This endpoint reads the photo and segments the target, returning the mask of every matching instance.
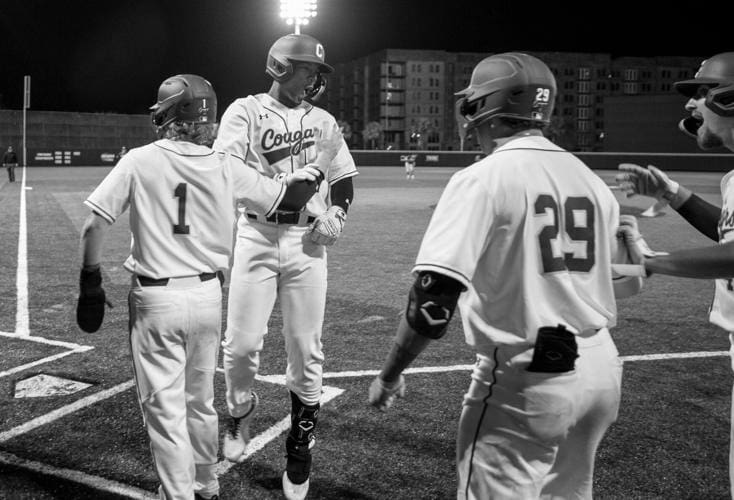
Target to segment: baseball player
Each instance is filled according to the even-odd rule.
[[[406,179],[411,180],[415,179],[414,171],[416,163],[417,155],[415,154],[411,154],[409,155],[405,155],[404,165],[406,174]]]
[[[618,412],[622,366],[608,329],[616,323],[616,306],[611,263],[619,254],[616,236],[619,219],[619,205],[608,186],[580,160],[543,137],[542,129],[550,122],[557,87],[550,69],[539,59],[522,53],[504,53],[485,58],[474,68],[469,87],[459,93],[458,124],[474,130],[483,151],[489,155],[452,176],[440,198],[423,239],[413,271],[416,277],[392,348],[379,374],[370,386],[368,400],[383,411],[406,392],[403,371],[432,340],[443,337],[458,302],[467,343],[476,348],[477,358],[470,387],[464,398],[457,439],[458,499],[590,498],[595,451],[607,428],[615,421]]]
[[[286,382],[291,398],[291,428],[286,439],[287,462],[282,481],[286,498],[304,498],[308,490],[313,446],[322,390],[322,364],[324,359],[321,340],[327,285],[327,246],[334,244],[342,231],[353,196],[352,178],[358,173],[344,139],[333,160],[324,170],[325,180],[319,190],[302,211],[280,211],[268,217],[257,215],[245,204],[239,220],[228,302],[227,324],[223,346],[223,360],[230,425],[224,439],[224,456],[232,462],[241,461],[249,438],[249,424],[258,402],[253,386],[269,318],[277,297],[283,314],[283,332],[287,357]],[[333,70],[325,61],[324,46],[312,37],[301,33],[280,37],[271,47],[267,56],[266,71],[273,81],[269,91],[235,100],[224,113],[214,147],[241,156],[269,177],[297,172],[312,161],[317,152],[314,139],[339,128],[333,115],[311,103],[324,89],[324,74]]]
[[[621,188],[627,191],[628,195],[641,194],[665,201],[694,227],[718,244],[706,247],[679,251],[647,258],[638,254],[646,275],[654,273],[693,278],[716,279],[714,297],[709,316],[710,322],[728,331],[731,344],[732,366],[734,370],[734,294],[732,284],[734,273],[734,182],[734,170],[727,173],[721,181],[722,207],[713,205],[670,178],[661,170],[653,166],[643,167],[633,164],[620,164],[617,180]],[[693,79],[674,83],[675,88],[689,99],[684,107],[691,115],[681,121],[679,127],[685,134],[695,137],[700,148],[705,150],[723,146],[734,151],[734,51],[715,55],[704,61]],[[734,485],[734,420],[731,429],[730,458],[729,468],[731,484]]]
[[[103,321],[105,300],[100,266],[102,241],[109,226],[129,208],[132,248],[124,266],[132,275],[129,297],[130,339],[136,387],[160,483],[160,499],[218,499],[219,487],[214,468],[218,450],[218,417],[213,405],[213,380],[220,343],[222,296],[220,283],[232,252],[236,201],[241,200],[253,211],[269,217],[278,208],[297,210],[314,194],[320,178],[318,170],[310,165],[277,181],[260,174],[233,155],[210,150],[214,138],[217,107],[216,95],[210,83],[199,75],[183,74],[166,79],[159,88],[157,103],[150,108],[159,141],[134,149],[124,156],[84,203],[93,211],[84,223],[81,240],[83,267],[80,274],[80,293],[77,306],[77,324],[87,332],[97,331]]]

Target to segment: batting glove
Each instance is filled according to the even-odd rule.
[[[646,169],[636,164],[626,163],[621,163],[617,168],[623,172],[616,175],[615,179],[620,189],[629,197],[638,194],[653,197],[659,200],[664,199],[669,200],[679,192],[680,184],[672,180],[662,171],[650,164]]]
[[[105,292],[101,285],[102,282],[101,269],[99,265],[88,267],[81,270],[79,279],[80,291],[77,304],[76,315],[77,324],[84,331],[90,333],[96,332],[100,327],[104,318],[105,304],[111,305],[106,299]]]
[[[342,208],[337,205],[332,205],[328,210],[316,218],[314,222],[310,225],[310,238],[312,242],[322,245],[329,246],[334,244],[342,232],[346,219],[346,213]]]
[[[384,382],[379,376],[374,379],[369,389],[369,403],[381,411],[386,411],[393,403],[396,398],[403,398],[405,395],[405,381],[403,375],[400,375],[399,379],[392,383]]]

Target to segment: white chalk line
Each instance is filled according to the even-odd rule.
[[[29,335],[28,288],[27,242],[26,207],[26,166],[24,165],[22,173],[22,178],[20,194],[19,223],[18,248],[18,262],[16,282],[17,295],[16,318],[16,322],[15,331],[17,335]]]
[[[8,465],[49,476],[85,485],[97,490],[120,495],[125,497],[139,499],[153,499],[158,498],[158,496],[138,488],[111,480],[89,475],[75,470],[49,466],[42,463],[21,458],[6,452],[0,451],[0,464]]]
[[[55,421],[70,414],[116,395],[134,386],[134,379],[129,381],[80,399],[68,405],[59,408],[41,416],[35,418],[21,425],[4,432],[0,433],[0,444],[39,427]]]
[[[16,457],[0,452],[0,462],[6,463],[9,456],[13,458],[13,466],[50,475],[96,488],[101,491],[108,491],[130,498],[157,498],[152,493],[142,492],[137,488],[121,484],[111,480],[77,471],[73,471]],[[0,434],[0,444],[8,440],[110,397],[134,386],[135,381],[131,380],[112,388],[82,399]],[[703,352],[673,353],[621,356],[621,360],[626,362],[728,356],[730,351],[705,351]],[[287,416],[252,439],[247,449],[245,459],[255,454],[286,430],[290,424],[290,417]],[[465,371],[473,369],[473,364],[448,366],[420,367],[406,369],[405,374],[437,373],[453,371]],[[355,378],[378,375],[379,370],[357,370],[340,372],[325,372],[322,378]],[[342,394],[344,390],[336,387],[324,386],[324,395],[322,401],[325,403]],[[259,381],[281,384],[285,383],[285,375],[266,375],[257,377]],[[224,474],[235,465],[225,460],[217,464],[217,475]],[[218,368],[217,372],[223,372],[222,368]]]
[[[26,364],[18,366],[8,370],[0,372],[0,378],[14,374],[42,364],[57,360],[72,354],[85,352],[94,348],[90,347],[85,347],[80,349],[75,349],[49,356]]]

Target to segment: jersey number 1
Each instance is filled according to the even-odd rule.
[[[535,201],[535,214],[540,215],[546,213],[547,208],[551,210],[553,218],[553,224],[544,227],[538,236],[544,274],[564,270],[583,272],[589,272],[595,264],[595,239],[594,216],[595,208],[592,202],[586,197],[568,197],[563,204],[565,218],[565,232],[571,240],[586,242],[586,257],[582,258],[575,257],[573,252],[568,253],[564,252],[560,257],[554,256],[551,240],[558,238],[559,234],[559,215],[558,204],[552,196],[542,193]],[[586,221],[585,226],[577,226],[574,216],[574,211],[585,211]]]
[[[174,191],[174,196],[178,198],[178,223],[173,225],[173,234],[189,234],[189,226],[185,224],[185,212],[187,192],[187,183],[179,183]]]

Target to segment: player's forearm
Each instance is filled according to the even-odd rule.
[[[354,195],[353,181],[351,176],[338,181],[331,186],[330,191],[330,199],[332,205],[337,205],[347,212],[353,201]]]
[[[672,252],[668,255],[660,255],[645,259],[645,269],[654,274],[662,274],[681,277],[707,279],[727,278],[734,277],[734,242],[729,242],[724,244],[707,247]]]
[[[300,211],[310,199],[318,190],[319,182],[313,182],[299,181],[291,184],[287,187],[285,194],[277,208],[280,210],[289,211]]]
[[[718,226],[718,222],[721,211],[719,207],[707,202],[683,186],[680,186],[678,192],[670,202],[671,207],[673,208],[695,228],[706,236],[715,241],[719,241]]]
[[[386,382],[394,382],[398,379],[400,375],[425,348],[430,343],[431,339],[417,333],[408,323],[404,315],[398,327],[394,344],[384,364],[379,377]]]
[[[84,267],[96,266],[100,264],[102,255],[102,246],[105,235],[110,224],[101,217],[93,213],[88,216],[81,231],[81,241],[80,241],[82,265]]]

